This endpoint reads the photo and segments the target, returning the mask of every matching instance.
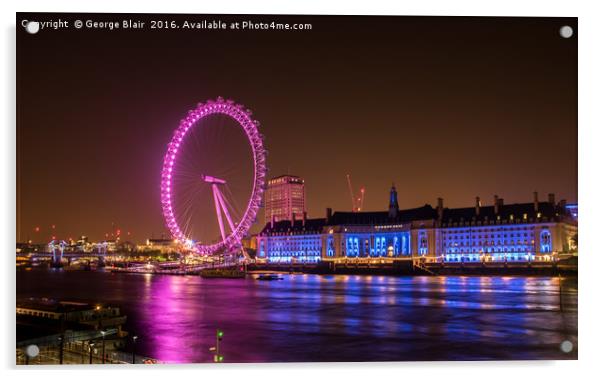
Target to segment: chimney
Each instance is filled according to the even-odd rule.
[[[275,215],[272,215],[270,223],[270,228],[273,229],[274,227],[275,219]]]
[[[495,215],[498,215],[499,213],[499,199],[498,195],[494,195],[494,211]]]
[[[478,195],[475,200],[475,209],[476,215],[477,217],[480,215],[480,211],[481,205],[480,198]]]
[[[399,210],[399,207],[397,197],[397,192],[395,187],[393,183],[390,192],[389,210],[388,212],[389,218],[396,218]]]
[[[500,208],[504,205],[504,200],[503,198],[499,198],[498,200]]]
[[[443,219],[443,198],[439,197],[438,199],[437,197],[437,216],[439,219],[439,220]]]
[[[332,218],[332,208],[327,208],[326,211],[326,219],[327,223],[330,223]]]
[[[293,212],[292,211],[291,218],[291,226],[294,226],[296,221],[296,214]]]
[[[550,193],[549,195],[548,193],[548,201],[553,207],[555,204],[555,195],[554,193]]]
[[[533,195],[534,211],[537,213],[539,210],[538,193],[539,192],[535,192],[537,191],[533,192]]]
[[[305,225],[307,218],[307,213],[305,210],[303,213],[302,222],[302,226],[305,227]]]

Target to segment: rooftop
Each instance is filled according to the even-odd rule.
[[[428,220],[437,218],[437,211],[430,205],[427,204],[421,207],[409,209],[399,210],[397,212],[397,216],[391,218],[388,211],[374,212],[335,212],[332,217],[328,225],[369,225],[376,224],[399,223],[409,222],[419,220]]]
[[[471,207],[451,209],[445,208],[443,212],[443,217],[442,222],[445,223],[462,221],[468,221],[473,219],[478,220],[496,220],[498,216],[503,220],[512,217],[517,218],[521,218],[526,214],[528,219],[533,219],[538,218],[538,215],[550,219],[560,215],[560,211],[559,207],[553,205],[548,202],[542,202],[538,203],[538,209],[536,212],[534,203],[504,204],[499,206],[498,214],[495,213],[495,206],[481,206],[478,218],[476,214],[476,207]]]
[[[268,179],[268,184],[273,183],[278,180],[282,179],[287,182],[292,182],[303,183],[304,181],[301,177],[292,175],[281,175]]]
[[[272,228],[271,222],[266,224],[266,225],[260,233],[263,234],[268,232],[273,233],[286,233],[291,232],[295,233],[312,232],[321,232],[322,228],[326,225],[326,218],[318,218],[314,219],[306,219],[305,223],[301,220],[296,220],[294,223],[289,220],[275,221]]]
[[[34,310],[61,313],[90,310],[95,308],[95,306],[87,303],[68,301],[62,301],[46,298],[30,298],[25,300],[17,301],[16,308],[24,308]]]
[[[293,222],[286,220],[266,224],[261,233],[321,233],[324,226],[351,225],[380,225],[406,223],[417,221],[440,221],[443,226],[453,223],[475,221],[497,221],[499,216],[499,221],[525,220],[530,222],[538,220],[572,219],[565,216],[570,214],[562,204],[555,205],[549,202],[538,202],[538,209],[532,201],[528,203],[499,204],[497,214],[494,206],[480,206],[478,217],[476,206],[461,208],[443,208],[442,216],[439,220],[438,210],[429,204],[416,208],[398,210],[396,216],[390,217],[389,211],[371,212],[335,212],[329,219],[323,218],[309,219],[304,223],[300,220]]]

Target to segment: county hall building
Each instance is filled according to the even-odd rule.
[[[531,203],[505,204],[502,198],[494,197],[492,206],[482,206],[480,198],[476,198],[474,206],[465,208],[446,208],[439,197],[436,208],[429,205],[411,209],[399,209],[396,188],[391,187],[388,211],[376,212],[337,212],[327,209],[325,218],[307,219],[304,211],[300,218],[295,213],[290,219],[278,220],[273,216],[257,237],[257,257],[271,263],[314,262],[345,259],[398,259],[423,258],[428,261],[454,263],[488,261],[506,262],[549,261],[576,253],[577,215],[576,205],[567,205],[564,200],[556,202],[553,194],[549,195],[547,201],[539,201],[536,192]]]

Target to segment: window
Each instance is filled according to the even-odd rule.
[[[551,235],[548,229],[545,229],[541,231],[540,236],[540,248],[541,252],[551,252],[552,248],[552,246]]]
[[[428,242],[427,235],[426,231],[422,230],[419,233],[418,243],[419,247],[419,254],[422,255],[426,255],[428,252]],[[457,239],[457,238],[458,237],[454,238]]]

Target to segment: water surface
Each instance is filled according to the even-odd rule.
[[[226,362],[347,361],[531,359],[558,359],[577,358],[576,348],[570,353],[563,353],[558,346],[566,339],[577,345],[577,279],[563,279],[560,297],[558,278],[532,277],[405,277],[284,275],[282,281],[260,281],[252,279],[205,279],[195,276],[140,275],[99,272],[47,270],[17,272],[17,298],[46,297],[73,299],[95,303],[102,302],[117,305],[129,317],[125,329],[139,336],[137,350],[140,354],[173,363],[210,362],[213,358],[209,348],[215,345],[216,328],[224,330],[221,350]]]

